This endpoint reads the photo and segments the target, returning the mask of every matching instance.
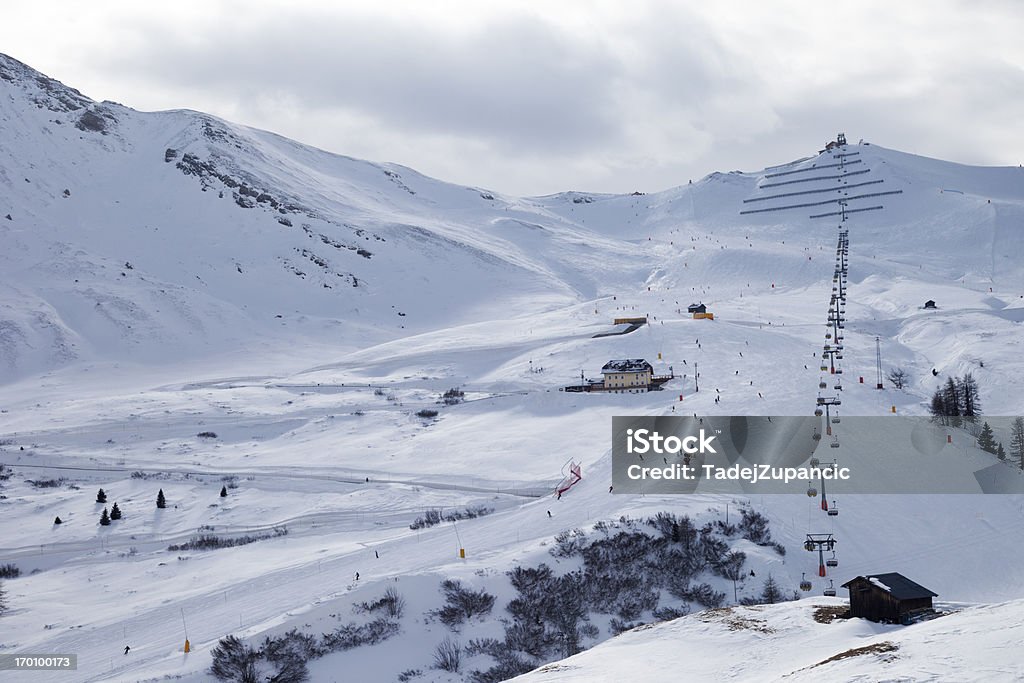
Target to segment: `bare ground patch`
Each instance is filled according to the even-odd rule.
[[[816,622],[826,624],[832,623],[836,619],[846,619],[850,608],[845,606],[823,605],[814,606],[813,617]]]
[[[832,656],[813,665],[808,668],[812,668],[832,662],[853,657],[862,656],[872,654],[883,654],[895,652],[899,649],[899,646],[889,640],[871,645],[850,649]],[[894,655],[891,659],[895,659]]]
[[[731,607],[723,607],[705,610],[697,614],[697,618],[706,623],[718,622],[724,624],[730,631],[750,630],[766,634],[775,633],[774,629],[767,626],[765,621],[744,614],[738,613],[736,609]],[[756,611],[749,608],[744,611]]]

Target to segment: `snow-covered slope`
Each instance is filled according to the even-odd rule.
[[[112,102],[96,103],[8,57],[0,55],[0,175],[3,236],[0,381],[84,359],[177,360],[269,338],[284,344],[306,340],[344,347],[495,315],[510,315],[594,297],[625,282],[642,280],[651,261],[638,246],[612,238],[597,238],[531,204],[474,188],[451,186],[397,166],[373,164],[327,153],[188,110],[142,114]],[[600,255],[618,253],[614,263]]]
[[[720,609],[684,617],[672,622],[637,629],[583,653],[511,680],[521,683],[612,683],[625,680],[654,681],[690,680],[743,682],[794,681],[1020,681],[1021,665],[1015,646],[1024,632],[1024,607],[1020,600],[963,609],[943,617],[908,627],[879,625],[861,620],[820,622],[814,617],[845,602],[824,598],[780,604]]]
[[[13,473],[0,494],[5,531],[0,560],[21,566],[24,576],[4,583],[14,610],[3,618],[2,652],[78,652],[81,670],[66,680],[205,679],[213,647],[230,633],[253,640],[292,628],[324,633],[394,585],[409,601],[399,638],[326,656],[310,664],[315,680],[393,681],[407,670],[423,669],[412,681],[467,680],[429,668],[434,648],[443,638],[500,637],[512,566],[545,562],[566,573],[579,565],[549,552],[558,533],[670,512],[711,523],[742,507],[766,515],[786,556],[733,535],[725,540],[757,575],[732,584],[712,575],[703,577],[730,598],[755,598],[769,572],[788,593],[817,565],[800,547],[808,531],[832,531],[839,540],[837,584],[863,572],[900,571],[954,602],[993,603],[1024,598],[1024,503],[1019,496],[837,496],[842,515],[826,518],[805,495],[610,495],[609,419],[628,414],[808,415],[824,378],[819,370],[838,224],[850,229],[843,415],[925,414],[930,393],[950,377],[974,373],[986,415],[1023,413],[1024,169],[968,167],[860,143],[759,171],[720,173],[663,192],[617,196],[570,192],[528,199],[443,183],[397,166],[349,159],[190,111],[144,113],[86,97],[0,55],[0,459]],[[879,628],[854,623],[811,626],[806,602],[764,610],[775,633],[729,632],[694,615],[599,647],[563,680],[594,680],[606,651],[666,647],[674,628],[717,653],[712,641],[797,652],[803,640],[821,638],[821,651],[773,659],[772,678],[808,666],[873,639]],[[644,358],[677,376],[664,391],[629,396],[559,392],[613,358]],[[975,608],[909,629],[897,655],[909,671],[950,637],[946,627],[987,648],[983,624],[1020,605]],[[429,614],[443,604],[439,583],[450,576],[499,596],[492,617],[453,633]],[[169,551],[199,533],[271,536],[239,549]],[[426,509],[459,510],[492,507],[487,516],[422,529],[409,527]],[[886,370],[902,366],[910,377],[905,390],[874,390],[876,337]],[[756,671],[708,659],[703,680],[755,680]],[[975,662],[967,645],[953,650],[937,678],[985,680],[955,667]],[[552,494],[570,458],[583,465],[583,481],[559,499]],[[114,526],[99,526],[99,486],[126,512]],[[964,430],[955,430],[951,446],[996,464]],[[651,325],[610,337],[615,317],[648,315]],[[823,665],[844,676],[873,655]],[[716,320],[692,320],[685,306],[703,301]],[[442,391],[463,389],[464,403],[438,404]],[[605,618],[587,648],[614,634]],[[476,654],[471,667],[488,667],[488,656]],[[169,508],[153,506],[161,488]],[[181,653],[186,628],[193,652]]]
[[[523,316],[648,285],[663,291],[716,291],[715,302],[739,296],[747,280],[759,291],[770,277],[780,287],[805,287],[823,278],[828,263],[808,261],[803,249],[818,249],[833,220],[806,218],[819,209],[741,214],[742,209],[833,198],[817,182],[763,188],[775,168],[752,174],[713,174],[695,184],[652,195],[604,196],[570,193],[529,200],[438,182],[405,168],[346,158],[190,111],[141,113],[112,102],[97,103],[11,58],[0,55],[0,179],[3,240],[0,322],[0,381],[84,359],[182,360],[264,340],[358,346],[461,323]],[[872,243],[873,263],[860,263],[855,279],[895,277],[1017,289],[1024,276],[1020,231],[1024,170],[969,168],[861,144],[856,161],[871,171],[850,177],[848,194],[889,191],[885,210],[860,214],[855,238]],[[909,309],[920,302],[882,302],[871,298],[863,304]],[[828,155],[781,168],[786,172],[831,160]],[[761,200],[800,190],[800,197]]]

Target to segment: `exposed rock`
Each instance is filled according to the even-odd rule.
[[[86,110],[79,118],[75,126],[84,131],[100,132],[102,133],[106,131],[107,124],[104,118],[92,110]]]

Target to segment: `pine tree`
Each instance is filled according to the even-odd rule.
[[[225,498],[223,497],[227,497],[228,493],[227,494],[226,484],[224,487],[223,485],[220,493],[220,497]]]
[[[4,590],[2,582],[0,582],[0,615],[4,614],[8,609],[7,598],[6,591]]]
[[[110,516],[110,520],[120,520],[122,517],[122,513],[115,501],[111,509]]]
[[[1019,460],[1020,468],[1024,471],[1024,418],[1020,417],[1016,417],[1011,427],[1011,438],[1010,442],[1011,454]]]
[[[105,526],[110,526],[111,520],[106,506],[103,510],[100,520],[100,525]]]
[[[106,494],[102,488],[100,488],[97,494],[96,499],[96,503],[106,503],[107,499]]]
[[[1001,460],[1006,460],[1006,453],[1002,441],[997,444],[996,456]]]
[[[987,420],[983,424],[981,432],[977,439],[977,443],[978,447],[987,452],[994,454],[997,452],[993,431]]]
[[[63,523],[60,517],[58,516],[56,516],[56,517],[53,524],[58,525]]]
[[[962,426],[961,411],[961,398],[959,388],[954,380],[951,376],[947,381],[943,389],[942,399],[945,413],[949,420],[946,424],[958,427]]]
[[[166,508],[166,502],[164,494],[161,488],[157,495],[156,505],[158,509],[162,509]]]
[[[762,603],[773,604],[783,601],[784,597],[777,583],[770,573],[763,585],[761,596]]]
[[[957,386],[960,403],[960,414],[972,422],[975,417],[981,414],[981,408],[977,383],[970,372],[957,380]]]
[[[944,425],[948,425],[948,418],[944,403],[943,396],[941,389],[936,389],[931,400],[930,408],[930,412],[935,420]]]

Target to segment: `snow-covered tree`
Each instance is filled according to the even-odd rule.
[[[96,500],[97,503],[106,503],[107,499],[106,494],[102,488],[100,488],[97,493]]]
[[[156,505],[158,509],[162,509],[166,508],[166,500],[162,489],[159,489],[156,501]]]
[[[100,525],[105,526],[110,525],[111,521],[107,508],[105,507],[102,512],[100,520]]]
[[[110,512],[110,520],[118,520],[122,518],[122,512],[115,501]]]

